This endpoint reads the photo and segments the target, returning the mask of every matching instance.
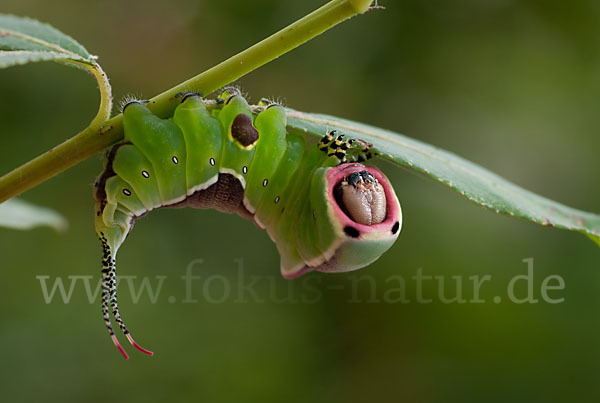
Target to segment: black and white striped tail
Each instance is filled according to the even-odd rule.
[[[116,273],[116,261],[105,237],[102,233],[100,238],[103,250],[102,267],[102,312],[107,329],[117,349],[121,352],[125,359],[129,359],[128,355],[120,344],[115,334],[111,323],[109,305],[112,310],[113,316],[121,329],[131,344],[137,349],[152,356],[154,353],[140,346],[136,343],[127,329],[121,317],[118,306],[116,288],[117,288]]]

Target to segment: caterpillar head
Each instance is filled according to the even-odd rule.
[[[396,195],[387,178],[379,169],[357,163],[347,163],[332,167],[317,168],[312,181],[310,197],[311,205],[314,210],[313,216],[316,222],[316,236],[320,245],[329,245],[321,248],[322,256],[321,262],[308,262],[307,266],[295,273],[284,273],[285,278],[293,278],[311,270],[326,272],[344,272],[358,269],[367,266],[376,260],[393,245],[399,234],[402,224],[402,215],[400,205]]]

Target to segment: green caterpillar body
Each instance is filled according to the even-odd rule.
[[[120,317],[116,296],[116,254],[136,219],[157,208],[172,207],[212,208],[252,219],[260,228],[265,229],[276,245],[281,257],[281,274],[288,279],[312,270],[331,272],[354,270],[372,263],[394,243],[400,231],[402,218],[398,200],[387,179],[378,169],[360,164],[368,147],[361,141],[345,141],[328,132],[318,144],[307,144],[303,135],[287,132],[285,109],[277,104],[263,105],[255,115],[245,99],[238,93],[227,91],[219,98],[223,104],[209,112],[204,101],[196,94],[187,94],[170,119],[159,119],[141,102],[130,102],[124,109],[124,141],[112,147],[107,154],[104,171],[95,183],[96,211],[96,229],[103,245],[103,292],[102,296],[104,319],[115,344],[127,359],[126,354],[117,341],[110,321],[109,305],[117,322],[131,343],[144,352],[152,353],[136,345]]]

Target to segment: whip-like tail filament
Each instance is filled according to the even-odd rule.
[[[120,344],[114,332],[110,317],[110,311],[111,311],[117,323],[133,347],[144,353],[152,356],[154,353],[142,347],[135,342],[123,321],[118,306],[117,297],[116,262],[109,245],[103,234],[100,239],[103,247],[102,270],[102,307],[103,317],[109,334],[115,345],[125,359],[129,359],[128,355]]]

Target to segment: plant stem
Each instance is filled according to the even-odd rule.
[[[315,11],[269,37],[212,68],[152,98],[147,106],[157,115],[163,117],[170,116],[177,104],[175,96],[178,92],[195,90],[204,94],[208,94],[226,85],[295,48],[354,15],[367,11],[372,0],[333,0]],[[108,120],[100,129],[96,117],[90,126],[70,139],[12,171],[0,178],[0,203],[25,191],[41,183],[55,175],[75,165],[123,138],[122,113]]]
[[[97,131],[101,129],[106,121],[110,118],[112,107],[112,96],[111,87],[107,76],[99,64],[95,63],[91,65],[87,63],[73,61],[72,63],[81,65],[89,71],[97,81],[101,97],[100,101],[100,105],[97,113],[88,126],[88,130]]]

